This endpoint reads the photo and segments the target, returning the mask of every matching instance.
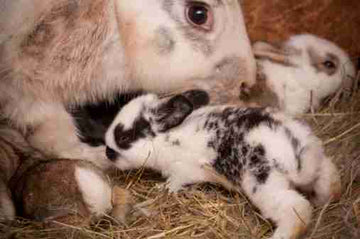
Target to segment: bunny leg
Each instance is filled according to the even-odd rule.
[[[131,205],[133,201],[132,197],[129,191],[125,189],[118,186],[114,186],[112,190],[112,202],[113,208],[111,214],[113,217],[123,223],[126,223],[126,217],[128,213],[129,213],[131,209]]]
[[[295,186],[296,186],[301,190],[305,192],[310,192],[311,194],[310,200],[316,205],[323,205],[331,199],[336,200],[341,196],[341,182],[339,173],[335,165],[324,153],[320,142],[316,142],[310,145],[309,144],[301,155],[302,168],[299,172],[292,175],[288,175],[291,179]]]
[[[198,164],[186,164],[182,163],[177,165],[176,166],[170,173],[166,183],[166,188],[171,192],[175,193],[179,191],[183,188],[183,186],[196,183],[203,182],[213,181],[213,177],[202,165]]]
[[[314,203],[317,205],[322,205],[331,200],[338,200],[341,195],[341,182],[339,173],[335,165],[330,158],[324,157],[320,165],[318,177],[314,183],[314,190],[315,194]]]
[[[288,180],[281,174],[275,171],[270,173],[265,183],[259,183],[254,176],[249,173],[245,174],[242,182],[242,186],[245,192],[250,199],[260,210],[265,217],[270,219],[278,226],[271,239],[296,239],[304,232],[311,219],[312,208],[309,201],[296,191],[292,189]]]

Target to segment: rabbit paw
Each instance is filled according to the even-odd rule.
[[[132,207],[133,201],[133,199],[129,191],[118,186],[114,186],[113,188],[112,197],[112,202],[113,208],[111,214],[111,216],[122,223],[126,223],[126,217],[127,215],[130,211]]]
[[[176,193],[182,190],[183,188],[183,184],[184,186],[183,180],[181,180],[174,178],[168,178],[166,182],[166,186],[165,186],[171,194],[172,193]]]

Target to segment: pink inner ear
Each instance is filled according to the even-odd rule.
[[[296,49],[277,44],[272,44],[265,42],[256,42],[253,46],[253,52],[255,56],[256,59],[267,59],[274,62],[285,65],[291,65],[289,58],[289,56],[299,54],[297,50]]]
[[[256,51],[258,52],[254,52],[256,58],[264,58],[269,59],[276,62],[285,64],[288,63],[288,59],[287,56],[279,53],[270,52],[266,51]]]

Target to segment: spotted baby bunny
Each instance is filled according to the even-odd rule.
[[[330,159],[324,154],[321,142],[306,124],[281,114],[258,108],[242,108],[228,105],[222,106],[207,106],[194,110],[190,101],[181,94],[167,100],[161,99],[151,93],[134,99],[121,109],[106,133],[107,155],[116,167],[126,170],[144,166],[160,171],[167,179],[167,184],[170,191],[175,192],[181,189],[184,185],[199,182],[218,182],[229,188],[244,192],[259,209],[264,216],[274,221],[277,226],[272,239],[295,239],[305,230],[311,219],[312,207],[309,200],[296,190],[313,191],[314,197],[310,200],[318,205],[322,205],[332,198],[339,198],[341,189],[339,173]]]
[[[311,108],[316,109],[320,106],[321,100],[334,93],[341,88],[350,89],[355,75],[355,68],[347,53],[334,43],[322,38],[308,34],[302,34],[293,36],[288,40],[281,44],[272,44],[264,42],[256,42],[253,46],[254,54],[257,59],[258,73],[256,84],[250,87],[245,83],[242,84],[240,96],[241,100],[255,105],[276,107],[290,114],[298,114],[307,112]]]

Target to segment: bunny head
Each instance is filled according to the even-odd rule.
[[[303,66],[304,70],[306,69],[315,73],[313,77],[318,79],[319,83],[315,84],[320,87],[319,93],[319,97],[324,97],[335,92],[341,86],[348,88],[352,87],[352,81],[355,76],[355,68],[348,54],[338,46],[332,42],[312,35],[300,35],[290,38],[286,45],[288,47],[292,47],[295,49],[301,50],[302,54],[299,58],[294,57],[293,60],[296,65]],[[309,83],[312,85],[315,83]]]
[[[175,127],[181,124],[192,111],[204,105],[208,104],[209,100],[209,96],[206,92],[199,90],[191,90],[174,96],[169,99],[160,99],[154,94],[149,94],[137,97],[122,108],[106,132],[105,139],[107,147],[106,152],[107,158],[116,163],[116,167],[123,170],[137,168],[144,166],[152,166],[156,157],[156,152],[153,152],[153,142],[159,138],[158,136]]]
[[[125,52],[128,56],[128,65],[132,68],[138,87],[152,91],[172,91],[196,84],[200,86],[205,84],[209,79],[226,77],[237,81],[244,80],[252,83],[255,79],[255,62],[245,27],[241,10],[237,0],[220,0],[180,1],[168,0],[160,1],[156,0],[144,1],[134,0],[136,1],[116,1],[117,11],[119,15],[118,20],[124,36]]]
[[[39,108],[44,108],[43,112],[47,113],[51,110],[43,106],[51,103],[67,105],[95,102],[112,98],[115,94],[139,90],[154,92],[172,92],[201,82],[205,84],[208,79],[228,77],[237,81],[244,80],[250,83],[255,81],[255,62],[240,6],[238,0],[204,0],[190,1],[186,0],[109,1],[97,0],[89,1],[67,0],[58,1],[54,0],[44,1],[28,0],[26,1],[4,1],[4,13],[0,18],[0,28],[4,30],[1,37],[0,76],[5,81],[0,81],[0,104],[4,104],[4,114],[19,124],[34,124],[42,120],[35,118]]]
[[[256,99],[256,103],[260,105],[270,104],[270,106],[276,106],[290,113],[304,113],[312,107],[318,107],[322,99],[334,93],[341,88],[351,88],[355,73],[354,66],[346,52],[330,41],[308,34],[294,35],[287,41],[280,44],[271,44],[264,42],[257,42],[253,45],[254,53],[257,59],[258,69],[257,83],[243,95],[242,99],[251,101],[252,99]],[[245,84],[243,88],[247,88]]]

